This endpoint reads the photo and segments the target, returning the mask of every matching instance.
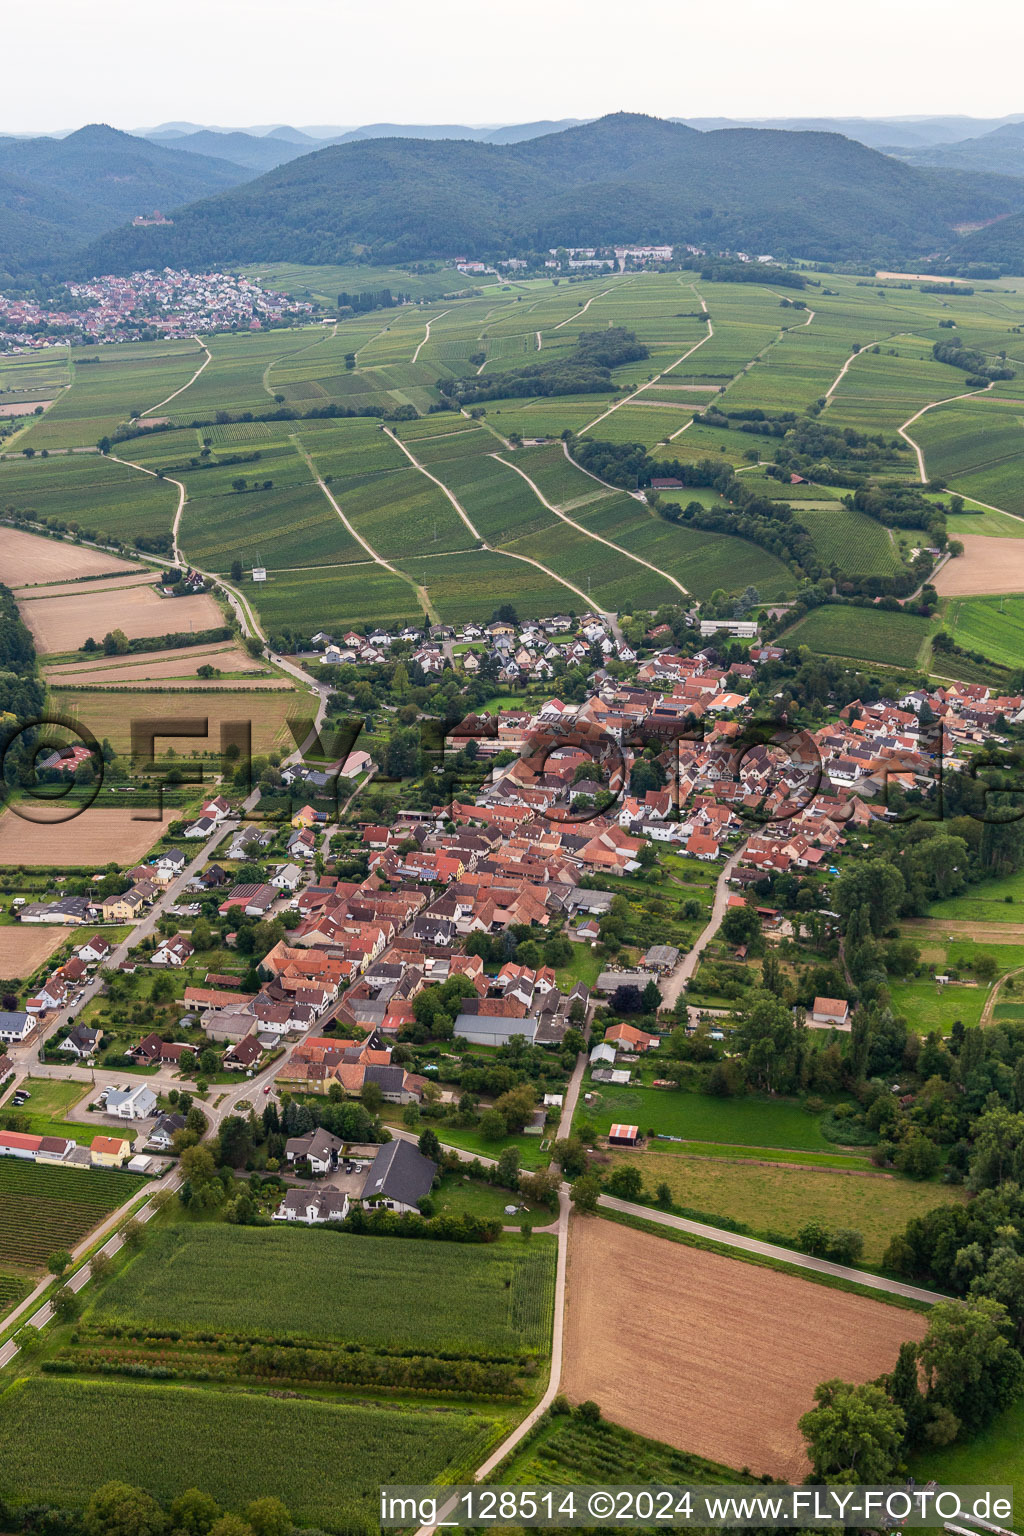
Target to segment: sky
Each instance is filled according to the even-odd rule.
[[[129,130],[177,120],[220,125],[358,125],[375,121],[492,124],[639,110],[661,116],[888,116],[955,112],[985,117],[1024,112],[1024,4],[1019,0],[991,0],[971,16],[960,0],[624,0],[517,0],[507,8],[474,0],[283,0],[175,0],[170,7],[129,0],[47,0],[46,7],[8,6],[4,22],[5,79],[0,102],[0,132],[62,131],[96,120]]]

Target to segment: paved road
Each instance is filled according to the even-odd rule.
[[[801,1253],[786,1247],[765,1242],[607,1195],[600,1195],[598,1204],[609,1209],[631,1215],[736,1249],[782,1261],[793,1266],[857,1283],[871,1289],[932,1304],[950,1299],[941,1294]]]

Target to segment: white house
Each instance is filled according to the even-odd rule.
[[[317,1191],[305,1189],[295,1189],[288,1193],[274,1214],[274,1220],[300,1222],[304,1224],[320,1224],[331,1221],[343,1221],[347,1215],[349,1208],[349,1196],[332,1189]]]
[[[294,891],[302,879],[302,872],[296,864],[289,863],[280,867],[271,879],[270,884],[280,890]]]
[[[0,1011],[0,1042],[9,1043],[19,1043],[25,1039],[31,1031],[35,1022],[29,1013],[17,1011]]]
[[[147,1118],[156,1113],[157,1103],[157,1095],[145,1084],[140,1084],[130,1090],[113,1089],[106,1095],[105,1112],[110,1115],[127,1120]]]

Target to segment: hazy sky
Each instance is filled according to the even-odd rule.
[[[507,7],[476,0],[178,0],[169,5],[141,4],[136,0],[48,0],[48,4],[5,7],[0,132],[62,130],[98,119],[126,129],[179,119],[218,124],[358,124],[375,121],[496,123],[571,116],[589,117],[620,109],[678,116],[902,115],[953,111],[986,117],[1024,111],[1021,69],[1024,11],[1022,0],[991,0],[976,8],[946,0],[519,0]]]

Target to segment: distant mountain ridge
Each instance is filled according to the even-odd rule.
[[[890,152],[910,164],[931,168],[979,171],[1024,177],[1024,121],[1005,124],[983,135],[949,143],[941,143],[914,150],[894,148]]]
[[[0,273],[14,274],[50,267],[71,248],[154,208],[167,210],[237,185],[246,174],[227,160],[183,155],[103,125],[89,125],[62,139],[0,139]]]
[[[362,249],[381,261],[463,254],[479,256],[560,244],[602,244],[625,239],[682,242],[819,259],[918,260],[954,241],[956,227],[1003,217],[1024,207],[1024,186],[1010,178],[913,168],[836,134],[734,128],[702,132],[678,123],[632,114],[615,114],[585,125],[510,144],[412,138],[358,139],[301,156],[253,180],[175,212],[173,228],[117,231],[100,239],[83,256],[83,271],[118,271],[165,261],[193,266],[266,259],[319,263],[345,260]]]

